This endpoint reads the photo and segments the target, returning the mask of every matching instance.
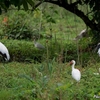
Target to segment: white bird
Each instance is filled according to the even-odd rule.
[[[45,49],[45,47],[41,44],[37,42],[36,41],[34,38],[34,46],[37,48],[43,50],[41,49]]]
[[[71,66],[72,64],[72,73],[71,73],[73,78],[78,82],[80,81],[81,77],[81,73],[78,69],[74,68],[75,64],[76,64],[75,60],[72,60],[70,63]]]
[[[4,44],[0,42],[0,53],[6,61],[10,60],[10,57],[9,52],[5,45]]]
[[[96,49],[95,47],[95,52],[96,50],[100,58],[100,43],[98,43]]]
[[[85,29],[81,31],[74,39],[74,40],[78,40],[86,36],[87,33],[87,29]]]

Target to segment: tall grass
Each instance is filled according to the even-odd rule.
[[[6,63],[4,68],[2,64],[0,64],[1,68],[0,73],[0,95],[1,100],[13,100],[13,99],[17,100],[21,99],[21,100],[25,99],[26,100],[34,100],[32,99],[39,100],[45,100],[43,99],[53,100],[57,99],[58,100],[64,100],[69,99],[69,100],[73,99],[74,100],[78,99],[78,100],[82,99],[83,100],[87,100],[91,99],[91,100],[95,99],[92,97],[96,94],[97,95],[99,95],[100,90],[99,87],[99,80],[100,76],[98,75],[94,75],[93,73],[97,72],[96,68],[94,67],[98,65],[99,64],[92,64],[92,66],[89,64],[87,68],[81,68],[81,67],[76,65],[77,68],[80,68],[82,75],[82,77],[80,83],[76,84],[78,83],[71,77],[71,67],[67,64],[69,63],[63,64],[59,64],[54,61],[49,62],[49,66],[48,67],[46,63],[36,64],[30,64],[24,63],[12,62],[7,64]]]

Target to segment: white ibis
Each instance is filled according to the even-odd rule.
[[[34,46],[39,49],[41,50],[46,48],[41,44],[37,42],[36,41],[34,38]]]
[[[85,29],[81,31],[74,39],[74,40],[78,40],[86,36],[87,33],[87,29]]]
[[[5,45],[4,44],[0,42],[0,53],[6,61],[10,60],[10,57],[9,52]]]
[[[95,47],[95,51],[97,51],[97,52],[100,57],[100,43],[98,43],[96,49]]]
[[[70,63],[71,66],[72,64],[72,73],[71,73],[73,78],[78,82],[79,82],[81,77],[81,73],[78,69],[74,68],[75,64],[76,64],[75,60],[72,60]]]

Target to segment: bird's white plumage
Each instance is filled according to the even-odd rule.
[[[5,45],[0,42],[0,51],[4,55],[5,53],[6,57],[4,57],[7,62],[10,58],[9,52]],[[7,57],[7,58],[6,57]]]
[[[74,69],[73,71],[72,69],[72,76],[76,81],[80,81],[81,75],[80,71],[78,69]]]
[[[99,42],[94,50],[96,52],[97,50],[97,54],[99,55],[100,58],[100,44]]]
[[[85,29],[81,31],[74,39],[74,40],[78,40],[86,36],[87,33],[87,29]]]
[[[100,56],[100,49],[99,47],[97,54],[98,52],[99,58]]]
[[[77,81],[80,81],[81,77],[81,73],[78,69],[74,68],[76,62],[73,60],[72,60],[70,64],[72,64],[72,73],[71,73],[73,78]]]

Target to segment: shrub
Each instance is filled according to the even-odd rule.
[[[4,43],[6,45],[10,53],[11,59],[11,61],[15,61],[24,62],[24,61],[29,62],[41,62],[49,60],[55,59],[55,61],[60,62],[68,62],[73,59],[82,63],[82,66],[86,65],[86,64],[89,60],[93,58],[91,54],[93,52],[91,52],[92,50],[87,46],[88,45],[84,43],[82,46],[81,42],[82,43],[84,42],[80,41],[79,48],[76,47],[78,46],[74,43],[66,44],[62,43],[62,44],[57,41],[56,42],[54,41],[49,40],[48,43],[45,43],[44,39],[43,42],[41,39],[41,44],[42,42],[45,47],[45,49],[43,50],[39,50],[36,48],[34,46],[33,42],[29,41],[22,40],[18,41],[20,40],[9,40],[5,39],[0,42]]]
[[[78,56],[77,51],[77,46],[74,44],[66,44],[64,53],[65,57],[65,60],[68,61],[73,60],[71,59],[77,60]]]
[[[23,21],[21,17],[16,17],[12,19],[14,21],[9,21],[9,24],[8,25],[4,27],[4,33],[8,38],[17,39],[28,39],[32,38],[32,31],[29,27],[29,26],[26,25],[24,21],[24,19]]]
[[[21,11],[17,12],[16,13],[14,12],[10,14],[10,11],[8,15],[4,16],[3,15],[2,21],[2,25],[3,35],[1,36],[5,36],[9,38],[10,39],[16,39],[20,40],[23,39],[27,40],[32,39],[32,38],[34,35],[39,36],[39,33],[37,28],[32,25],[34,23],[30,23],[32,20],[32,18],[30,18],[30,14],[24,11]]]
[[[35,48],[34,47],[33,42],[30,42],[22,40],[21,41],[15,40],[8,40],[10,41],[6,40],[2,40],[2,43],[4,43],[8,49],[11,57],[11,62],[12,60],[15,61],[20,61],[18,62],[27,61],[27,62],[36,61],[41,62],[43,53],[42,51],[38,50]]]
[[[77,55],[75,52],[75,55],[73,55],[76,49],[75,48],[71,48],[70,49],[71,45],[66,45],[68,46],[64,47],[64,45],[62,45],[58,42],[55,43],[55,41],[49,41],[45,46],[45,50],[39,50],[36,48],[34,46],[33,42],[21,40],[20,41],[18,40],[11,40],[3,39],[5,40],[0,41],[5,44],[5,45],[8,49],[11,57],[11,62],[12,60],[15,61],[20,61],[18,62],[22,61],[26,61],[31,62],[36,61],[40,62],[45,61],[51,59],[55,59],[53,58],[57,59],[58,58],[60,54],[62,54],[64,58],[63,61],[63,62],[68,61],[75,57]],[[68,51],[66,56],[66,54],[64,54],[64,50],[66,50],[61,48],[65,48],[67,47]],[[68,52],[72,52],[71,54]]]

